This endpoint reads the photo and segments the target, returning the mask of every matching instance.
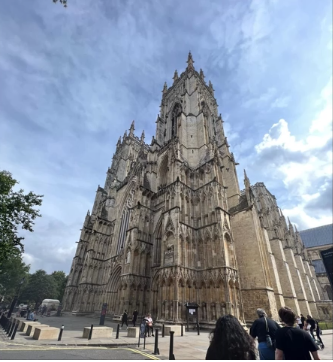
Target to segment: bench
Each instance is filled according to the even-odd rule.
[[[37,340],[52,339],[57,339],[59,334],[59,328],[49,327],[36,326],[35,329],[33,336],[33,339]]]
[[[173,331],[175,331],[174,336],[181,336],[181,326],[179,325],[165,325],[164,332],[165,330],[165,336],[169,336],[171,334],[168,332]],[[185,328],[183,325],[183,335],[185,335]]]
[[[91,338],[112,338],[113,328],[109,327],[101,326],[103,327],[93,327],[93,330]],[[90,336],[89,335],[91,327],[84,327],[82,337],[86,339]]]
[[[43,327],[41,328],[45,327],[49,327],[49,325],[41,324],[37,325],[33,325],[32,324],[28,325],[26,333],[27,336],[31,336],[33,337],[35,329],[35,327],[39,327],[37,328]]]
[[[114,315],[112,319],[114,320],[112,321],[117,321],[121,322],[122,316],[123,315]]]

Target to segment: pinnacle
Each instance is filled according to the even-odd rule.
[[[166,93],[168,89],[166,81],[164,84],[163,91],[161,92]]]
[[[178,78],[178,74],[177,70],[175,70],[173,78],[174,82],[174,83],[178,80],[179,76]]]
[[[190,53],[189,51],[187,63],[188,64],[187,69],[195,70],[194,69],[194,64],[193,66],[194,61],[192,57],[191,51]]]
[[[145,138],[145,133],[143,129],[141,136],[141,139],[140,139],[143,143]]]

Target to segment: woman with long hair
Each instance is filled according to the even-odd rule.
[[[211,333],[211,340],[210,345],[207,351],[206,360],[256,360],[257,352],[254,339],[246,332],[236,317],[229,315],[221,317],[217,320],[215,328]]]

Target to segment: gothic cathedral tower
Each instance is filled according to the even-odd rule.
[[[98,187],[92,212],[87,214],[72,266],[65,294],[64,309],[79,313],[92,313],[100,310],[102,303],[108,303],[109,314],[120,315],[125,309],[129,311],[137,309],[140,314],[151,312],[154,319],[161,322],[180,323],[186,319],[186,302],[199,304],[200,323],[213,324],[220,315],[231,313],[243,321],[254,319],[256,307],[264,307],[271,316],[277,319],[277,306],[285,300],[269,238],[248,179],[245,177],[246,191],[240,192],[236,171],[236,163],[223,130],[223,120],[219,114],[212,84],[205,82],[203,71],[196,72],[191,52],[188,56],[186,71],[179,75],[175,71],[172,87],[164,85],[160,112],[156,121],[156,135],[149,146],[144,141],[144,132],[139,139],[134,134],[134,123],[118,142],[111,166],[108,170],[104,188]],[[291,293],[294,305],[298,305],[296,292]],[[304,292],[299,298],[305,298]]]

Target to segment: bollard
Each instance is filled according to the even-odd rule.
[[[147,328],[147,324],[145,327],[144,340],[143,345],[143,349],[145,349],[146,340]]]
[[[8,320],[7,329],[6,330],[6,334],[9,335],[9,332],[13,323],[12,321]]]
[[[12,334],[15,327],[15,323],[13,322],[9,331],[8,337],[10,337]]]
[[[197,334],[200,335],[200,330],[199,323],[197,323]]]
[[[183,336],[183,324],[181,324],[181,336]]]
[[[154,354],[156,355],[161,353],[159,353],[158,342],[158,331],[160,330],[156,329],[155,330],[155,343],[153,355]]]
[[[119,339],[119,334],[120,324],[118,324],[117,327],[116,335],[116,339]]]
[[[62,336],[64,328],[64,325],[62,325],[62,328],[61,326],[58,338],[58,341],[61,341]]]
[[[93,328],[93,324],[91,324],[91,328],[89,333],[88,340],[91,340],[92,336]]]
[[[173,353],[173,347],[174,335],[174,331],[170,331],[170,340],[169,355],[169,360],[175,360],[175,357]]]
[[[165,327],[163,323],[162,328],[162,337],[166,336],[165,335]]]
[[[13,333],[11,337],[11,340],[14,340],[16,333],[16,332],[18,328],[19,323],[18,322],[15,326]]]

